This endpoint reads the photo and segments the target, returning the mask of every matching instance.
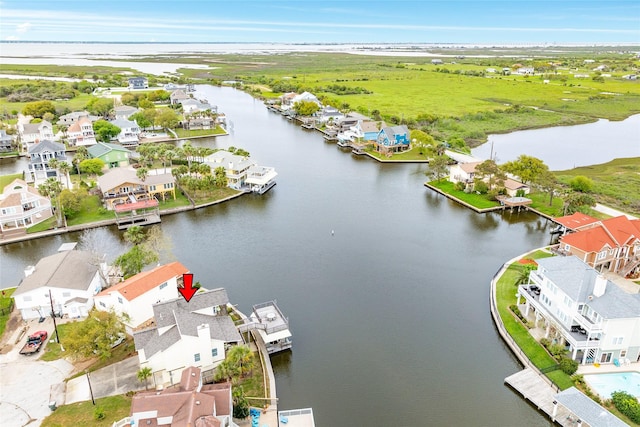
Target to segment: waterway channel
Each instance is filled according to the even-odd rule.
[[[172,256],[186,265],[205,288],[225,287],[232,302],[247,313],[253,304],[274,299],[289,318],[294,338],[293,352],[273,358],[280,409],[313,407],[317,426],[351,426],[374,425],[399,426],[549,426],[549,421],[503,384],[503,379],[521,368],[497,334],[489,313],[489,282],[505,260],[549,242],[548,221],[529,213],[476,214],[425,188],[424,164],[382,164],[341,150],[334,144],[326,143],[318,132],[306,131],[269,110],[246,94],[229,88],[200,86],[197,93],[224,111],[233,126],[230,135],[193,143],[225,148],[232,145],[246,149],[259,164],[276,167],[279,183],[263,196],[247,195],[224,204],[163,218],[161,227],[173,242]],[[0,246],[0,288],[19,284],[24,267],[55,251],[61,243],[78,239],[77,233]],[[115,227],[106,229],[105,239],[120,242],[120,234]],[[1,174],[16,164],[2,165]]]

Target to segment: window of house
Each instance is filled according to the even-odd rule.
[[[199,362],[200,360],[200,353],[195,353],[194,356],[194,360],[195,362]]]
[[[99,304],[100,306],[106,308],[106,306],[104,302],[100,301]]]
[[[628,350],[621,350],[620,353],[620,358],[622,358],[626,357],[627,351]]]
[[[607,254],[607,251],[605,250],[600,252],[599,251],[597,258],[599,260],[606,258]]]
[[[123,301],[121,297],[119,297],[117,298],[119,303],[122,304],[123,304]]]
[[[217,357],[218,351],[217,353],[217,348],[213,348],[211,351],[213,357]]]
[[[163,289],[167,287],[168,285],[168,283],[166,282],[164,283],[162,283],[159,288],[159,289]]]
[[[32,297],[30,296],[24,296],[23,299],[24,302],[28,302],[32,301]]]
[[[615,345],[619,345],[623,343],[624,337],[613,337],[612,342]]]
[[[150,191],[156,191],[156,185],[150,185],[149,188]]]
[[[62,296],[65,297],[70,297],[71,293],[69,292],[63,292]]]

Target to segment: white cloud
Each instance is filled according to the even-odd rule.
[[[15,41],[20,39],[16,36],[7,36],[5,39],[5,40],[10,41]]]
[[[25,33],[31,29],[32,25],[31,23],[25,22],[27,23],[19,24],[16,27],[16,32],[21,33]]]

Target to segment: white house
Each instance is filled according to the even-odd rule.
[[[246,180],[248,175],[248,171],[250,167],[257,164],[247,157],[236,155],[224,150],[220,150],[204,158],[205,163],[210,166],[212,171],[218,167],[224,167],[229,187],[236,189],[240,189],[246,185]]]
[[[224,360],[227,347],[241,343],[242,338],[228,313],[229,300],[225,289],[220,288],[214,290],[196,293],[188,303],[182,297],[153,305],[155,327],[134,333],[134,340],[141,367],[151,367],[156,384],[174,384],[179,381],[181,371],[187,366],[193,366],[206,370],[213,369]]]
[[[183,274],[188,273],[188,269],[179,262],[172,262],[138,274],[122,282],[101,291],[94,299],[96,308],[102,311],[114,310],[117,314],[127,314],[128,318],[125,322],[129,333],[153,317],[153,304],[178,298],[179,294],[177,289],[179,280],[181,284]]]
[[[51,160],[55,159],[60,162],[67,162],[66,153],[64,145],[50,140],[44,140],[40,142],[32,145],[28,150],[29,163],[28,166],[28,172],[24,179],[29,182],[33,182],[38,185],[47,179],[52,177],[59,179],[60,175],[58,170],[51,168],[49,164]]]
[[[102,282],[98,266],[93,261],[93,255],[87,252],[69,249],[64,244],[56,254],[42,258],[35,266],[30,266],[25,269],[25,276],[13,294],[15,305],[24,320],[34,319],[49,316],[52,311],[57,315],[66,315],[72,318],[85,317],[93,306],[93,297],[102,289]]]
[[[559,256],[537,260],[538,269],[530,273],[529,284],[518,286],[518,305],[524,300],[524,306],[519,307],[525,317],[534,317],[534,326],[544,328],[545,337],[567,348],[572,359],[582,364],[601,363],[613,363],[618,365],[628,361],[640,361],[640,295],[634,285],[632,294],[609,280],[575,256]]]
[[[5,187],[3,192],[0,196],[0,232],[4,233],[13,230],[23,230],[29,227],[45,220],[53,216],[51,202],[48,198],[41,196],[37,189],[30,187],[24,180],[16,179]]]
[[[475,172],[476,166],[482,162],[467,162],[465,163],[458,163],[451,166],[449,172],[449,180],[454,183],[463,182],[469,184],[473,183],[475,176]]]
[[[48,121],[43,120],[39,123],[29,123],[30,116],[26,117],[22,116],[18,122],[18,132],[23,149],[26,151],[35,144],[45,140],[54,140],[53,127]]]
[[[69,144],[73,146],[88,146],[95,145],[97,142],[93,128],[92,120],[86,116],[80,116],[73,124],[69,126],[66,132]]]
[[[119,143],[126,146],[138,145],[139,140],[139,136],[141,132],[140,128],[135,120],[133,121],[127,119],[121,118],[117,118],[111,121],[111,123],[119,128],[120,128],[120,132],[116,138]]]

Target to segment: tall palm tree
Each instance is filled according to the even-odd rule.
[[[255,361],[254,354],[248,346],[244,345],[238,345],[231,348],[227,354],[227,358],[230,362],[232,366],[236,366],[239,370],[240,375],[243,377],[250,373],[253,369],[255,365]]]
[[[71,188],[69,173],[72,167],[68,162],[60,162],[58,166],[58,170],[65,176],[66,183],[68,189],[72,189]]]
[[[152,375],[152,371],[150,367],[146,366],[148,367],[144,367],[137,371],[137,376],[138,380],[142,382],[143,380],[145,383],[145,390],[148,390],[148,378]]]

